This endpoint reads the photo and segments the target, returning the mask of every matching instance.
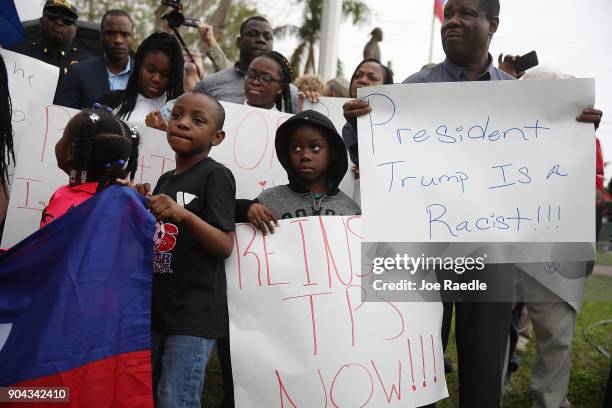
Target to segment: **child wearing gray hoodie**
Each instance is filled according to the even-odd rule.
[[[273,232],[278,219],[325,215],[357,215],[361,213],[359,206],[338,188],[348,169],[348,157],[344,142],[329,119],[320,113],[312,110],[306,110],[291,117],[278,128],[275,140],[276,153],[279,161],[288,174],[289,184],[266,189],[254,200],[237,200],[236,217],[237,222],[249,221],[264,233],[268,231]]]

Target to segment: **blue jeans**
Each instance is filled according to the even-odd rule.
[[[205,369],[214,345],[214,339],[209,339],[191,336],[179,335],[172,335],[168,336],[152,332],[152,352],[153,394],[156,408],[201,408],[200,400],[204,383]]]

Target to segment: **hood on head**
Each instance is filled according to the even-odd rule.
[[[292,168],[290,163],[288,143],[289,137],[296,128],[303,125],[309,125],[320,129],[326,136],[335,157],[330,164],[328,171],[328,194],[334,194],[338,192],[338,187],[348,169],[348,156],[344,142],[334,125],[326,116],[313,110],[305,110],[291,117],[280,126],[276,132],[275,145],[277,157],[282,166],[287,171],[290,187],[295,190],[301,192],[308,192],[301,179]]]

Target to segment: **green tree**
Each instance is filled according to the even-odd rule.
[[[298,76],[300,72],[300,66],[304,66],[303,73],[315,73],[315,49],[320,41],[321,24],[322,14],[322,0],[294,0],[296,4],[303,3],[304,7],[304,17],[300,27],[292,25],[284,25],[275,29],[275,35],[281,37],[289,35],[296,36],[299,42],[296,48],[290,58],[291,65],[294,75]],[[370,13],[370,9],[364,2],[357,0],[342,0],[342,14],[345,19],[351,19],[353,24],[360,24],[366,21]],[[304,64],[304,55],[306,58]]]
[[[255,6],[251,1],[239,0],[238,2],[230,7],[227,16],[218,30],[215,26],[214,31],[219,44],[224,51],[228,59],[232,61],[237,61],[239,57],[239,50],[236,45],[236,37],[239,33],[240,26],[245,19],[251,16],[258,15],[260,14]],[[216,35],[219,31],[223,35]]]
[[[258,14],[257,10],[252,0],[190,0],[181,2],[183,7],[182,12],[186,17],[198,19],[212,25],[217,40],[230,60],[237,60],[238,54],[235,44],[235,40],[241,21],[248,16]],[[161,7],[161,0],[141,0],[137,2],[130,0],[76,0],[76,4],[80,11],[81,18],[88,21],[98,22],[106,11],[112,9],[120,9],[130,14],[135,24],[135,33],[134,50],[140,42],[159,27],[160,18],[166,7]],[[201,42],[197,29],[189,27],[182,27],[178,30],[188,46],[194,48],[201,49]]]

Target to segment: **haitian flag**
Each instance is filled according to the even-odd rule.
[[[434,9],[434,14],[442,23],[444,20],[444,7],[448,0],[435,0]]]
[[[150,347],[150,323],[154,217],[144,208],[144,198],[130,188],[111,186],[25,239],[0,257],[0,386],[33,387],[68,387],[70,407],[152,407]],[[44,407],[58,406],[67,407],[66,403],[44,403]],[[25,404],[15,403],[19,408]]]

